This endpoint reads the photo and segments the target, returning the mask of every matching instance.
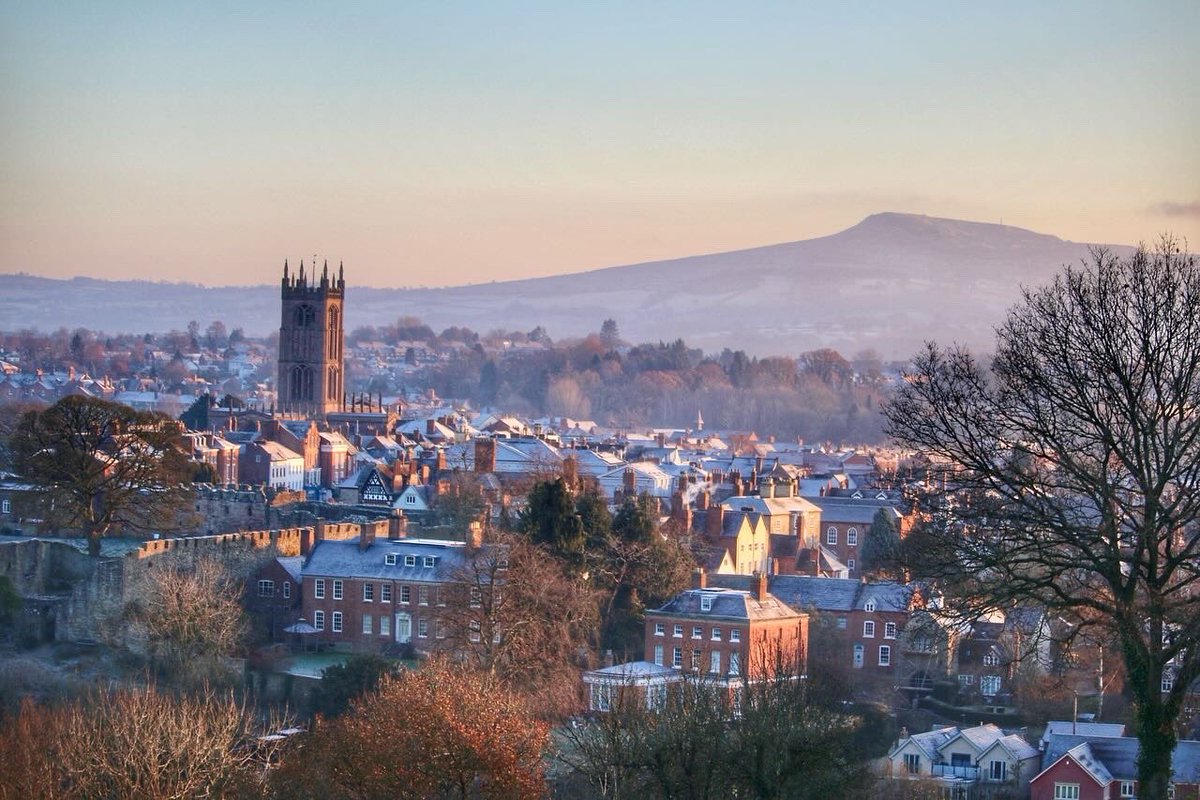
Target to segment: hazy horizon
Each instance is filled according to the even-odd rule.
[[[0,273],[192,282],[208,286],[270,284],[285,260],[345,262],[357,285],[434,287],[517,280],[799,241],[833,234],[881,211],[1007,224],[1079,242],[1137,243],[1167,231],[1200,243],[1200,104],[1195,103],[1200,57],[1189,36],[1200,27],[1200,7],[1193,3],[969,6],[940,3],[822,8],[780,3],[739,10],[709,2],[535,10],[504,1],[480,7],[360,3],[336,7],[263,2],[250,7],[11,2],[0,8],[0,95],[6,119],[0,141]]]

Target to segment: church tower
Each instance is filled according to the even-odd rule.
[[[344,389],[343,348],[343,321],[344,277],[340,264],[336,279],[330,278],[326,261],[318,283],[315,273],[315,260],[312,265],[313,275],[306,277],[304,263],[300,263],[299,274],[291,277],[285,260],[282,284],[282,314],[279,341],[278,372],[278,410],[286,414],[320,416],[341,409]]]

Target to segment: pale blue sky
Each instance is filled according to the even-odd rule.
[[[1200,3],[860,3],[846,9],[800,3],[612,3],[600,4],[450,3],[55,3],[4,1],[0,15],[0,272],[255,283],[275,280],[284,256],[342,259],[358,284],[435,285],[524,277],[801,239],[835,232],[876,211],[895,210],[1014,224],[1076,240],[1134,242],[1169,229],[1200,243]]]

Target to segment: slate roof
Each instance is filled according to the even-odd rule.
[[[1058,720],[1048,722],[1040,742],[1044,748],[1050,736],[1056,734],[1075,735],[1085,737],[1125,737],[1125,725],[1118,723],[1075,722]]]
[[[303,560],[303,556],[290,556],[288,557],[278,557],[276,560],[283,568],[295,581],[299,582],[301,578]]]
[[[703,617],[734,619],[746,621],[786,619],[801,616],[798,612],[769,593],[763,601],[758,601],[747,591],[709,588],[685,590],[651,613],[692,618]],[[709,611],[702,610],[702,599],[705,595],[713,600]]]
[[[770,577],[769,586],[770,593],[792,607],[798,609],[816,608],[821,611],[842,611],[863,610],[868,600],[875,599],[877,611],[907,611],[913,588],[907,585],[893,582],[863,583],[857,580],[799,575],[776,575]],[[746,590],[750,589],[752,577],[748,576],[726,575],[710,575],[709,585]]]
[[[820,496],[807,499],[821,509],[822,521],[851,523],[869,525],[880,509],[892,511],[895,520],[899,520],[901,516],[894,503],[867,498],[859,499],[840,497]]]
[[[1051,734],[1045,737],[1047,743],[1042,762],[1043,771],[1051,766],[1065,754],[1082,744],[1086,744],[1094,757],[1116,780],[1136,780],[1137,774],[1138,739],[1132,737],[1090,736],[1063,734]],[[1184,740],[1178,742],[1172,757],[1173,783],[1200,784],[1200,741]]]
[[[464,543],[409,539],[376,541],[360,552],[358,539],[345,540],[323,540],[318,542],[301,571],[307,577],[364,578],[418,582],[442,582],[451,580],[456,569],[466,562],[467,551]],[[424,567],[425,556],[433,556],[437,559],[434,567]],[[405,555],[416,556],[415,566],[404,566]],[[384,559],[387,554],[397,554],[396,563],[389,566]]]

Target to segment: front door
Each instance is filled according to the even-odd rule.
[[[411,642],[412,634],[412,619],[410,614],[402,612],[395,615],[395,639],[397,643],[406,644]]]

